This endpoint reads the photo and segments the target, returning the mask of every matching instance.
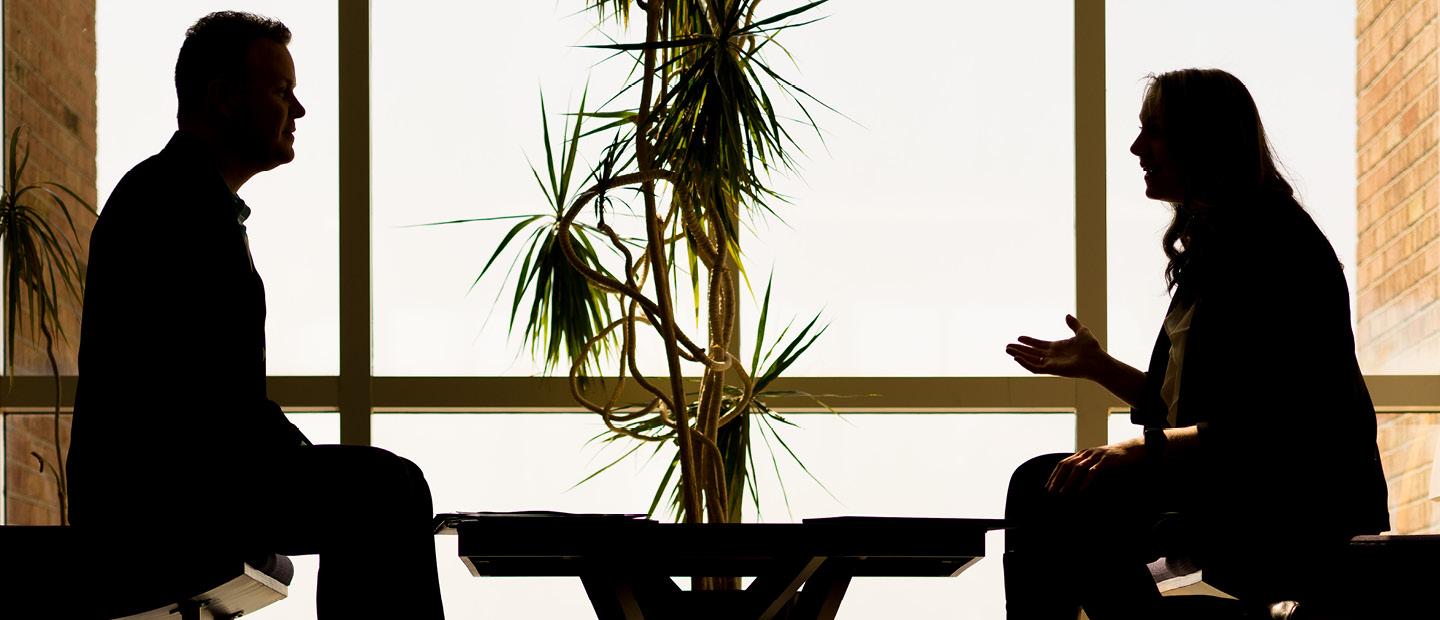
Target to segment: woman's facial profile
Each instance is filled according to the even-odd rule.
[[[1169,153],[1164,135],[1163,121],[1157,109],[1147,101],[1140,115],[1140,131],[1130,148],[1130,152],[1139,158],[1139,163],[1144,171],[1144,180],[1146,184],[1146,197],[1169,202],[1183,202],[1183,187],[1179,171]]]

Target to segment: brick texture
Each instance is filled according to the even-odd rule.
[[[96,57],[94,0],[8,0],[4,1],[4,122],[7,132],[20,127],[22,143],[29,145],[29,162],[20,181],[26,184],[48,181],[67,186],[91,205],[96,205]],[[31,452],[42,454],[52,463],[56,462],[53,422],[47,414],[11,414],[4,416],[5,460],[4,464],[5,522],[11,524],[43,524],[60,522],[54,480],[48,470],[42,475]],[[68,295],[60,300],[60,327],[65,339],[57,339],[55,349],[61,374],[74,374],[79,330],[80,303]],[[42,336],[21,329],[11,355],[16,374],[48,375],[51,371]],[[73,239],[83,259],[94,219],[76,205],[72,215],[78,229]],[[60,235],[69,235],[70,226],[54,211],[49,223]],[[63,421],[61,444],[68,446],[68,414]],[[22,316],[16,325],[26,326],[28,319]]]
[[[50,414],[8,414],[4,418],[6,505],[6,524],[60,524],[60,518],[55,479],[49,466],[42,472],[33,453],[38,453],[50,464],[56,463],[54,440],[54,420]],[[62,446],[69,446],[70,416],[65,414],[62,418],[61,435]]]
[[[1370,374],[1435,372],[1440,356],[1440,246],[1440,101],[1437,0],[1360,0],[1357,4],[1356,44],[1357,62],[1357,347],[1363,370]],[[1440,507],[1429,501],[1430,477],[1440,414],[1380,414],[1378,441],[1389,487],[1392,530],[1399,533],[1440,533]]]
[[[1440,433],[1440,414],[1402,413],[1378,415],[1379,431],[1378,441],[1388,483],[1392,531],[1399,533],[1440,533],[1440,504],[1430,501],[1429,493],[1432,470],[1432,460]]]

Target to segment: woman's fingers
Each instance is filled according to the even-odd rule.
[[[1061,461],[1052,472],[1051,480],[1047,483],[1047,488],[1050,492],[1065,495],[1088,488],[1090,479],[1094,473],[1094,467],[1097,460],[1088,450],[1073,455]]]
[[[1084,327],[1074,315],[1067,314],[1065,318],[1067,326],[1073,331],[1078,334]]]
[[[1011,344],[1006,347],[1006,352],[1013,356],[1022,356],[1037,361],[1046,356],[1046,352],[1032,347],[1028,347],[1021,345]]]
[[[1087,461],[1083,463],[1078,463],[1071,470],[1070,474],[1061,484],[1056,492],[1061,495],[1069,495],[1077,493],[1085,489],[1089,485],[1089,481],[1093,478],[1095,471],[1093,464]]]
[[[1039,364],[1015,356],[1013,359],[1026,370],[1034,374],[1049,374],[1044,370],[1043,370]]]
[[[1070,475],[1075,463],[1082,457],[1082,453],[1075,453],[1070,456],[1065,458],[1058,462],[1046,484],[1047,490],[1053,492],[1057,490]]]
[[[1083,493],[1092,486],[1095,480],[1104,470],[1104,456],[1091,462],[1086,471],[1084,476],[1074,485],[1073,493]]]
[[[1017,340],[1021,343],[1029,346],[1043,349],[1047,349],[1055,344],[1053,341],[1042,340],[1026,336],[1019,336]]]

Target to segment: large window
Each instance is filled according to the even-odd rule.
[[[1079,312],[1105,335],[1116,357],[1143,366],[1168,301],[1159,241],[1170,207],[1145,198],[1131,144],[1145,75],[1188,66],[1224,67],[1247,82],[1299,196],[1335,246],[1358,299],[1358,272],[1381,269],[1357,255],[1356,10],[1352,3],[1051,0],[1040,3],[928,2],[901,13],[882,2],[833,2],[820,9],[830,18],[783,35],[799,82],[842,114],[818,110],[825,142],[800,133],[800,173],[774,179],[790,203],[777,205],[779,219],[755,220],[742,234],[750,285],[758,296],[773,271],[772,321],[805,320],[818,311],[832,327],[777,387],[862,397],[831,400],[845,415],[788,410],[800,427],[784,435],[829,493],[780,455],[789,508],[771,471],[760,471],[765,521],[843,514],[999,517],[1010,470],[1030,456],[1136,436],[1121,401],[1066,379],[1028,376],[1002,352],[1014,336],[1065,337],[1064,314]],[[543,160],[539,105],[543,93],[553,131],[588,88],[592,105],[627,79],[626,67],[601,62],[605,53],[577,47],[595,37],[582,3],[361,0],[147,3],[144,12],[121,0],[97,0],[99,131],[98,191],[102,201],[127,168],[160,149],[174,127],[173,62],[186,26],[211,9],[242,9],[273,15],[288,23],[306,117],[298,122],[296,162],[254,178],[240,193],[256,211],[248,226],[258,267],[267,282],[270,390],[314,440],[375,444],[417,461],[432,485],[437,511],[550,509],[583,512],[641,512],[649,505],[664,457],[626,461],[584,485],[574,485],[617,455],[591,441],[603,428],[593,416],[577,413],[510,329],[503,269],[471,285],[509,224],[497,221],[427,227],[427,223],[543,210],[527,161]],[[997,617],[1003,613],[998,533],[988,541],[992,556],[954,580],[856,580],[841,617]],[[1421,526],[1420,456],[1434,447],[1435,419],[1407,412],[1440,409],[1434,376],[1367,376],[1381,416],[1381,440],[1397,524]],[[579,617],[590,611],[575,579],[474,579],[462,568],[452,538],[436,540],[446,604],[451,615]],[[290,598],[266,617],[311,617],[315,563],[302,558]],[[23,377],[8,406],[44,407],[49,392]],[[1413,359],[1400,365],[1366,364],[1366,372],[1435,372],[1440,362]],[[741,310],[743,348],[749,352],[758,311],[752,298]],[[802,3],[788,0],[763,7],[777,12]]]

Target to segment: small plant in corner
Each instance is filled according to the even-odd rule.
[[[80,300],[83,292],[84,263],[77,248],[78,231],[71,213],[72,203],[94,216],[95,209],[75,192],[61,184],[45,181],[25,184],[22,180],[30,155],[29,146],[20,146],[20,127],[11,133],[8,148],[4,184],[0,189],[0,269],[3,273],[5,342],[5,374],[13,380],[16,335],[21,327],[31,334],[39,333],[44,343],[54,388],[53,414],[55,461],[51,462],[38,452],[31,451],[42,473],[48,470],[55,480],[61,525],[68,525],[68,492],[61,434],[61,382],[55,350],[57,337],[63,340],[65,336],[59,313],[62,295]],[[64,220],[68,233],[53,223]]]

